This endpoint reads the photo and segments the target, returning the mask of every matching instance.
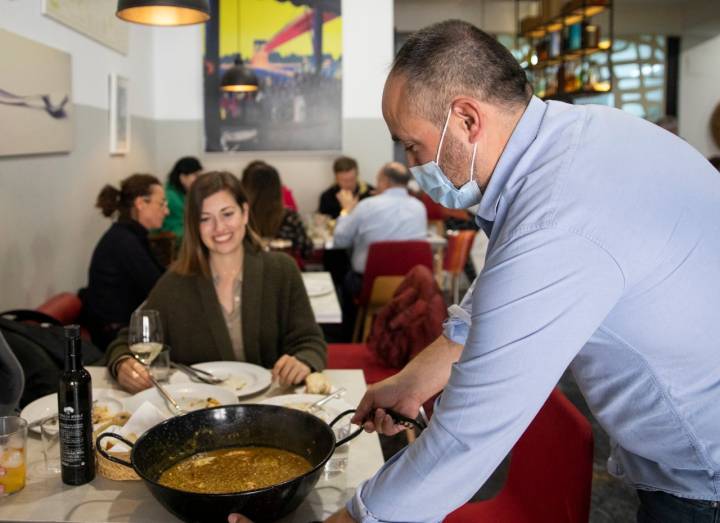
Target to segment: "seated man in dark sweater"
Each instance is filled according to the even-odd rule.
[[[347,190],[352,192],[360,200],[372,195],[374,188],[370,185],[363,181],[358,179],[358,165],[355,159],[343,156],[338,158],[334,161],[333,168],[335,176],[335,183],[321,194],[318,212],[330,216],[334,219],[338,217],[341,211],[341,206],[336,196],[340,190]]]

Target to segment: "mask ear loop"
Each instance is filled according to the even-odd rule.
[[[439,157],[441,149],[449,122],[450,116],[452,111],[452,107],[451,107],[448,112],[443,129],[437,151],[435,163],[439,165]]]
[[[477,146],[477,141],[474,145],[471,163],[470,170],[470,177],[469,181],[472,181],[474,173],[474,168],[476,156]]]

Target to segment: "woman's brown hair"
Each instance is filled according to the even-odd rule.
[[[262,163],[256,165],[251,169],[247,169],[243,174],[242,184],[248,196],[250,205],[250,212],[253,222],[254,229],[264,238],[275,238],[284,216],[284,209],[282,201],[281,183],[278,171],[270,165]]]
[[[203,203],[206,198],[222,191],[227,191],[234,199],[243,213],[243,205],[249,202],[239,180],[229,172],[209,172],[198,178],[193,184],[187,196],[185,206],[185,213],[184,236],[178,259],[171,268],[173,272],[183,275],[203,275],[207,277],[211,275],[208,261],[209,253],[200,236],[200,221]],[[258,251],[262,248],[261,240],[253,230],[247,222],[244,244]]]
[[[152,192],[152,185],[162,185],[156,177],[149,174],[134,174],[121,181],[120,190],[108,184],[103,187],[98,195],[95,206],[100,209],[104,216],[110,217],[117,211],[120,220],[129,220],[131,217],[131,212],[134,207],[134,202],[137,197],[149,197]]]

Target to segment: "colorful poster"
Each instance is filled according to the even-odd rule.
[[[205,135],[207,151],[261,151],[341,150],[342,23],[339,0],[212,0],[211,5],[213,16],[206,26],[204,68]],[[221,76],[232,67],[238,55],[244,66],[258,78],[259,89],[254,92],[227,93],[220,90]]]

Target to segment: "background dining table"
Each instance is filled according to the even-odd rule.
[[[21,492],[5,497],[0,497],[0,521],[57,523],[62,522],[90,522],[94,523],[117,522],[157,523],[181,521],[167,511],[152,496],[142,481],[113,481],[98,475],[93,481],[85,485],[74,487],[64,485],[59,476],[45,478],[32,472],[42,465],[43,459],[39,437],[35,434],[29,434],[27,447],[28,473],[27,485]],[[383,456],[377,435],[364,433],[349,443],[347,466],[343,472],[324,475],[313,490],[296,511],[281,519],[280,523],[305,523],[323,519],[342,507],[362,482],[374,474],[383,465]],[[343,399],[352,406],[358,404],[366,388],[362,370],[325,370],[325,374],[336,387],[345,387],[347,391]],[[93,377],[93,388],[118,388],[104,367],[87,367]],[[239,403],[255,403],[265,398],[289,392],[274,385],[267,390],[253,397],[240,399]]]

